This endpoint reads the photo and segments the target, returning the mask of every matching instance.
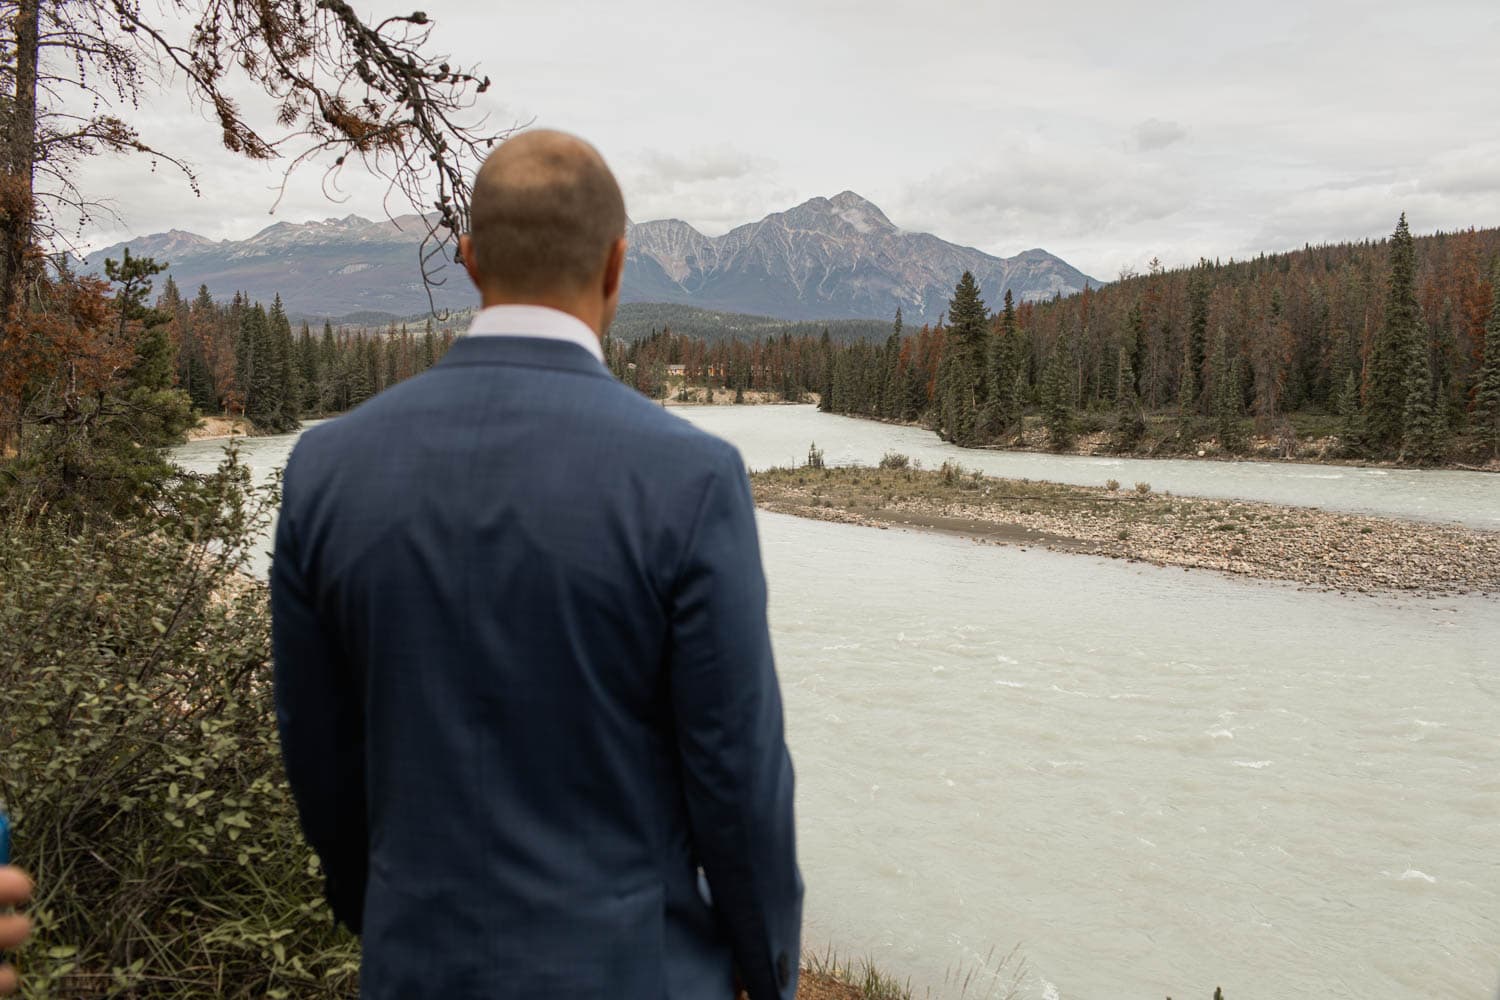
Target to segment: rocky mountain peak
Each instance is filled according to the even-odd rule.
[[[846,190],[831,198],[829,203],[838,215],[857,230],[866,233],[872,232],[895,231],[897,228],[877,206],[853,191]]]

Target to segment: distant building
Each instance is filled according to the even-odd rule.
[[[683,364],[669,364],[667,367],[667,374],[670,376],[685,376],[687,367]]]

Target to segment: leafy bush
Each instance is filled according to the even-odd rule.
[[[82,529],[36,510],[8,510],[0,539],[0,685],[6,704],[0,719],[0,792],[15,820],[15,860],[37,876],[36,937],[17,957],[32,997],[353,997],[357,994],[358,942],[334,927],[321,895],[316,859],[304,842],[283,776],[270,697],[269,612],[264,585],[241,573],[269,518],[275,492],[250,489],[248,472],[231,457],[217,475],[173,485],[169,517],[151,524],[93,521]]]
[[[1152,492],[1151,485],[1147,482],[1137,482],[1135,485],[1136,492],[1143,496],[1148,495]]]
[[[909,468],[911,464],[909,456],[887,450],[878,464],[881,469],[896,470],[904,470]]]

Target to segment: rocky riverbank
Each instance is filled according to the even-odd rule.
[[[734,389],[690,387],[671,391],[662,402],[666,406],[737,405],[804,405],[808,403],[817,404],[817,394],[810,394],[808,398],[799,402],[790,401],[778,393],[759,390],[743,390],[737,393]]]
[[[239,436],[247,436],[254,433],[254,429],[248,420],[241,417],[211,415],[200,418],[197,425],[187,431],[185,437],[187,441],[213,440]]]
[[[756,503],[767,510],[830,521],[953,533],[987,543],[1030,546],[1248,576],[1346,592],[1414,592],[1424,594],[1500,594],[1500,534],[1444,524],[1406,521],[1314,509],[1154,493],[1148,484],[1102,485],[1098,488],[992,478],[948,464],[939,470],[849,468],[773,470],[751,474]]]

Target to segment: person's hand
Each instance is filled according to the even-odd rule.
[[[22,905],[30,898],[32,886],[30,879],[17,868],[10,866],[0,866],[0,908]],[[31,926],[29,919],[21,915],[0,916],[0,952],[16,949],[24,943],[30,934]],[[15,970],[8,964],[0,967],[0,995],[9,995],[16,991],[19,984]]]

